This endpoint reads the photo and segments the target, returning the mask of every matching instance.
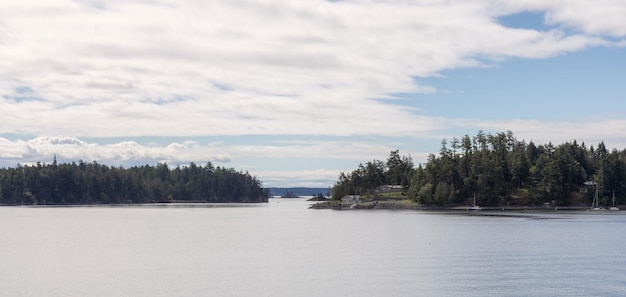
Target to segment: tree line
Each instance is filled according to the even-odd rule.
[[[386,161],[373,160],[359,165],[357,169],[348,173],[340,173],[338,180],[332,189],[332,199],[339,199],[346,195],[359,194],[357,195],[373,194],[376,189],[382,185],[386,185],[390,184],[397,185],[401,185],[406,188],[409,187],[412,174],[414,170],[414,164],[411,156],[401,156],[398,150],[391,151]]]
[[[425,164],[403,171],[403,183],[388,179],[378,179],[378,172],[371,173],[367,168],[386,162],[373,161],[348,174],[341,174],[333,190],[338,188],[336,199],[343,193],[341,189],[349,188],[352,194],[364,194],[387,182],[404,186],[406,197],[419,203],[437,205],[468,204],[475,196],[478,204],[490,206],[519,205],[541,205],[546,203],[565,206],[574,205],[589,205],[597,189],[601,202],[605,205],[609,205],[614,195],[618,203],[626,200],[626,150],[607,150],[603,141],[594,147],[572,141],[556,146],[550,143],[543,145],[517,140],[510,131],[493,134],[486,134],[479,130],[476,136],[471,137],[466,135],[460,139],[454,138],[449,142],[444,138],[438,155],[431,154]],[[363,179],[371,183],[363,186]],[[389,165],[383,173],[389,174]]]
[[[146,165],[127,168],[121,167],[110,167],[96,162],[88,163],[84,161],[58,164],[55,159],[51,165],[38,163],[34,165],[0,169],[0,204],[11,205],[56,204],[107,204],[130,203],[191,202],[210,202],[214,203],[233,202],[268,202],[269,191],[263,188],[261,182],[255,177],[231,168],[215,167],[209,162],[203,167],[192,163],[188,166],[171,168],[164,162],[155,166]]]

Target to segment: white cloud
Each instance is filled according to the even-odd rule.
[[[441,70],[482,65],[480,59],[510,57],[540,58],[608,43],[597,34],[624,35],[624,5],[617,1],[594,2],[553,1],[550,5],[535,1],[517,1],[513,4],[483,1],[339,1],[209,1],[48,1],[21,1],[3,1],[0,5],[0,56],[12,58],[0,60],[0,109],[7,114],[0,133],[102,137],[123,136],[289,134],[329,135],[382,135],[415,136],[442,129],[441,120],[420,116],[416,111],[377,100],[398,92],[436,92],[434,88],[416,83],[413,78],[437,75]],[[582,34],[570,35],[555,30],[543,32],[505,28],[493,20],[496,16],[526,10],[546,11],[547,22],[578,30]],[[21,87],[30,87],[39,100],[17,102],[8,99]]]
[[[169,159],[173,159],[173,153],[170,147],[177,144],[173,144],[165,148],[159,147],[144,146],[137,143],[128,141],[107,145],[102,145],[95,143],[88,143],[77,138],[69,137],[38,137],[28,140],[21,140],[11,141],[4,138],[0,139],[0,160],[8,166],[13,166],[17,163],[51,162],[55,156],[60,160],[76,161],[80,160],[89,161],[97,161],[113,165],[128,164],[134,164],[145,162],[152,164]],[[179,161],[185,161],[184,157]],[[183,152],[182,156],[186,156]]]
[[[590,34],[596,34],[600,35],[605,34],[611,35],[617,37],[623,37],[626,33],[626,19],[623,17],[626,13],[626,7],[623,1],[619,0],[610,0],[598,2],[593,5],[584,1],[566,1],[562,0],[555,3],[553,8],[548,13],[546,19],[547,23],[554,24],[558,24],[568,27]]]
[[[253,157],[274,159],[289,158],[369,160],[373,158],[385,157],[393,148],[387,145],[362,142],[319,141],[279,142],[269,145],[235,145],[220,143],[213,143],[206,145],[199,144],[195,142],[173,143],[164,146],[152,145],[143,145],[133,141],[126,141],[110,144],[88,143],[76,137],[38,137],[28,140],[18,140],[12,141],[5,138],[0,138],[0,160],[5,160],[4,163],[20,160],[31,163],[41,161],[52,160],[55,155],[60,159],[74,161],[82,160],[95,161],[111,164],[135,164],[142,162],[153,164],[159,162],[166,162],[176,164],[192,162],[203,163],[209,161],[213,162],[226,163],[233,161],[241,162],[242,159]]]

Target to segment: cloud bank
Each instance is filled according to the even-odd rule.
[[[0,167],[11,167],[17,164],[30,165],[40,162],[50,164],[55,158],[59,162],[74,162],[80,160],[88,162],[94,161],[113,166],[138,166],[146,164],[166,163],[172,166],[185,166],[192,162],[202,165],[211,162],[214,166],[233,167],[261,177],[267,186],[304,186],[323,187],[333,184],[341,169],[280,170],[268,170],[246,163],[250,158],[281,159],[288,157],[294,159],[302,158],[313,159],[342,160],[352,160],[353,165],[365,160],[386,156],[393,148],[387,145],[364,142],[318,141],[279,141],[275,143],[263,145],[247,144],[228,144],[217,142],[202,144],[194,142],[172,143],[166,145],[142,144],[132,141],[126,141],[110,144],[99,144],[95,142],[86,142],[76,137],[38,137],[28,140],[11,140],[0,137]],[[361,152],[355,155],[355,151]]]
[[[102,137],[155,135],[162,136],[303,134],[320,135],[383,135],[414,136],[443,128],[440,119],[425,116],[416,111],[386,103],[396,93],[438,92],[433,87],[420,84],[420,77],[437,76],[442,70],[487,65],[496,58],[544,58],[594,46],[617,44],[604,36],[622,38],[626,32],[626,5],[619,1],[582,2],[560,1],[517,1],[513,4],[496,1],[275,1],[45,1],[3,1],[0,6],[0,56],[12,58],[0,60],[0,109],[5,113],[0,133]],[[498,17],[526,11],[545,12],[545,23],[557,27],[544,31],[506,28],[498,23]]]

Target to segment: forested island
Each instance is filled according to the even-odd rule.
[[[153,203],[184,202],[232,203],[268,202],[269,191],[263,188],[261,182],[255,177],[231,168],[215,167],[209,162],[204,167],[191,163],[187,166],[171,168],[166,164],[136,166],[128,168],[108,166],[96,163],[79,162],[57,164],[56,157],[52,164],[40,164],[0,169],[0,205],[52,205],[97,204]]]
[[[626,200],[626,150],[607,150],[603,141],[594,147],[572,141],[556,146],[550,143],[541,145],[516,139],[511,131],[488,135],[481,131],[474,137],[466,135],[460,139],[443,140],[438,155],[431,154],[426,163],[415,168],[411,156],[401,156],[398,151],[392,151],[386,161],[374,160],[361,165],[351,173],[341,173],[332,190],[332,199],[329,205],[347,195],[358,195],[365,201],[389,200],[390,196],[379,192],[382,185],[393,185],[401,189],[393,198],[409,203],[431,206],[471,205],[475,196],[476,204],[493,206],[589,206],[597,192],[601,205],[610,206],[614,197],[618,205]]]
[[[286,191],[285,193],[280,196],[280,198],[300,198],[300,196],[299,196],[293,192],[290,191]]]

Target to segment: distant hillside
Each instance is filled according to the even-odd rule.
[[[292,193],[301,197],[304,196],[312,196],[322,192],[323,195],[330,196],[330,187],[324,188],[320,188],[298,187],[284,187],[286,188],[278,187],[270,187],[269,189],[271,197],[279,196],[283,195],[288,192]]]

